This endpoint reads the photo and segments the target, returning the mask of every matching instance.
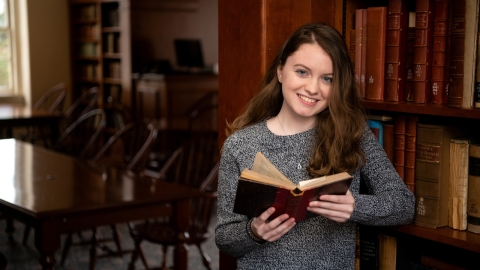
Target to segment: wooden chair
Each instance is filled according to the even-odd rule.
[[[136,173],[142,173],[145,168],[148,154],[157,134],[157,129],[153,124],[147,121],[140,122],[131,122],[122,128],[112,136],[91,160],[95,163],[109,166],[113,166]],[[107,252],[104,256],[120,256],[124,253],[115,223],[110,226],[112,230],[112,238],[102,238],[98,233],[97,227],[93,229],[92,238],[88,240],[82,240],[73,244],[73,233],[68,234],[64,246],[60,263],[63,265],[67,256],[71,245],[76,244],[90,244],[90,268],[93,269],[97,258],[102,256],[98,256],[96,250],[98,246]],[[113,240],[117,249],[115,252],[106,246],[101,244],[107,241]]]
[[[97,140],[104,128],[106,123],[106,117],[105,112],[101,109],[96,109],[86,113],[81,116],[69,126],[67,128],[60,137],[56,143],[53,149],[79,158],[86,159],[93,157],[94,154],[99,148],[92,147],[99,143]]]
[[[208,227],[211,218],[216,197],[216,190],[218,167],[218,141],[216,132],[204,132],[206,133],[197,134],[181,147],[177,149],[158,173],[156,179],[163,181],[169,181],[184,184],[196,188],[205,193],[203,197],[193,200],[192,205],[192,211],[188,213],[191,225],[188,232],[190,236],[188,243],[197,246],[203,258],[203,264],[210,270],[210,258],[201,245],[210,235]],[[135,247],[129,267],[129,269],[134,269],[134,264],[138,257],[141,258],[146,268],[148,268],[141,246],[142,241],[146,240],[163,246],[163,256],[162,269],[167,269],[166,264],[166,254],[168,247],[176,244],[177,230],[168,217],[153,221],[148,221],[138,224],[129,223],[130,233],[135,243]]]
[[[68,126],[69,126],[74,122],[81,116],[86,113],[94,109],[98,109],[98,87],[92,87],[87,91],[83,92],[72,104],[69,108],[65,111],[64,116],[61,122],[60,131],[64,132]]]
[[[50,113],[57,113],[61,114],[63,109],[63,105],[65,100],[66,94],[66,89],[64,83],[59,83],[51,88],[45,93],[41,96],[39,100],[34,104],[33,109],[36,110],[44,110]],[[50,148],[54,144],[50,140],[49,132],[42,126],[37,126],[33,127],[28,127],[25,133],[20,134],[20,139],[24,141],[28,141],[34,143],[39,140],[41,140],[44,146]]]

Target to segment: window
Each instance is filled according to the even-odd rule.
[[[9,5],[8,0],[0,0],[0,92],[3,93],[8,92],[12,92],[12,55],[11,36],[10,18]]]

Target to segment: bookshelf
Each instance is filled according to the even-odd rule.
[[[113,100],[119,101],[131,108],[133,103],[132,98],[130,28],[130,2],[126,0],[70,0],[71,41],[72,45],[72,100],[78,98],[82,93],[95,86],[99,89],[98,107],[109,109],[109,103]]]
[[[350,30],[355,28],[355,9],[377,6],[388,6],[388,0],[370,0],[366,1],[354,0],[314,0],[298,2],[294,0],[276,1],[262,1],[250,0],[240,1],[218,0],[219,18],[219,64],[221,72],[219,74],[219,131],[225,130],[227,121],[232,121],[241,111],[250,98],[258,91],[262,76],[285,39],[300,25],[314,21],[321,21],[333,26],[345,37],[346,44],[350,44]],[[434,104],[417,104],[402,101],[394,102],[364,100],[363,104],[368,112],[382,114],[394,114],[417,115],[421,119],[434,119],[438,121],[444,121],[463,122],[478,126],[480,122],[480,110],[455,108]],[[411,245],[421,244],[424,239],[439,244],[439,248],[447,247],[460,251],[464,250],[480,256],[480,235],[464,231],[459,231],[445,227],[437,229],[412,225],[405,225],[386,229],[394,234],[406,236],[412,241]],[[236,260],[220,252],[220,269],[233,269]],[[406,0],[410,10],[415,7],[415,0]],[[225,133],[219,132],[220,145],[225,140]],[[237,37],[247,34],[249,38],[245,38],[239,41]]]

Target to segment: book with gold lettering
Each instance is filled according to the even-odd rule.
[[[257,217],[270,207],[275,207],[276,211],[270,217],[271,220],[285,213],[289,214],[290,217],[294,217],[296,222],[302,221],[306,218],[316,216],[312,213],[308,212],[306,208],[311,201],[318,200],[319,196],[327,194],[344,195],[349,188],[352,180],[352,176],[345,172],[302,181],[297,186],[279,171],[262,153],[257,152],[252,168],[243,170],[238,180],[233,212],[239,214],[245,215],[250,218]]]

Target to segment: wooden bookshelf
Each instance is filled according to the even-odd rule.
[[[70,12],[72,51],[72,99],[78,98],[85,91],[95,86],[99,88],[99,95],[98,104],[100,108],[105,108],[105,104],[110,100],[115,99],[132,108],[131,56],[130,35],[130,0],[70,0]]]
[[[354,23],[355,10],[359,8],[366,8],[370,6],[388,6],[388,0],[337,0],[329,1],[325,0],[297,1],[293,0],[277,1],[263,1],[249,0],[239,1],[219,0],[219,65],[221,69],[219,76],[219,131],[225,130],[227,121],[231,122],[242,110],[247,102],[258,90],[262,76],[285,39],[299,26],[309,22],[321,21],[333,26],[345,37],[346,44],[350,44],[350,30],[355,28]],[[478,125],[480,118],[480,110],[454,108],[443,105],[421,104],[416,104],[408,102],[395,102],[373,101],[364,100],[363,105],[367,111],[383,114],[408,114],[430,119],[459,121],[473,124],[472,128]],[[421,238],[441,244],[439,248],[446,246],[460,251],[465,250],[480,255],[480,235],[464,231],[460,231],[445,227],[437,229],[412,225],[405,225],[387,229],[400,234],[411,236],[412,241],[411,245],[422,243]],[[220,252],[220,269],[233,269],[235,265],[235,259]],[[248,33],[249,37],[239,41],[238,36],[242,34],[231,29],[242,29],[242,33]],[[225,138],[224,132],[219,132],[219,140],[222,145]],[[415,6],[415,0],[406,0],[410,9]]]

